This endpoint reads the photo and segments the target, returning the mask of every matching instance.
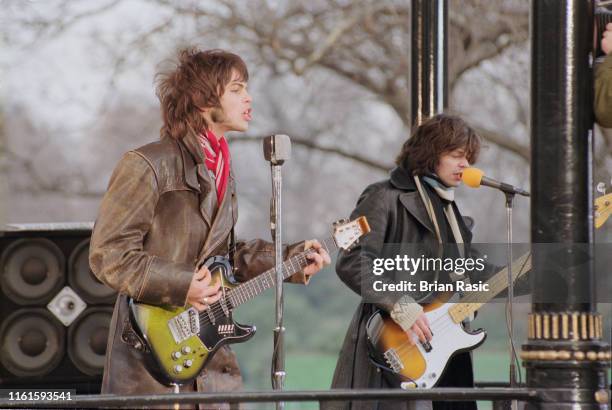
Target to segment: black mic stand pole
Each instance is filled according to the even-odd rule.
[[[507,226],[507,265],[508,293],[506,311],[507,312],[508,328],[510,343],[509,353],[510,357],[509,376],[510,387],[513,388],[517,387],[516,366],[515,358],[516,354],[514,345],[513,316],[514,284],[512,274],[512,263],[513,259],[512,246],[513,241],[512,230],[512,218],[513,204],[515,193],[513,192],[504,191],[506,201],[505,208],[506,206]],[[511,409],[515,410],[518,408],[518,404],[516,400],[511,401]]]

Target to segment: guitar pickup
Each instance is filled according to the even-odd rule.
[[[190,330],[192,335],[199,334],[200,330],[199,314],[197,310],[195,308],[191,308],[187,310],[189,316]]]
[[[396,373],[400,373],[400,372],[404,367],[404,366],[396,350],[391,348],[384,352],[384,356],[387,363],[392,370]]]
[[[226,303],[227,300],[224,294],[220,300],[219,301],[220,304],[225,316],[228,317],[229,317],[230,312],[228,307]]]
[[[195,308],[191,308],[175,316],[168,321],[168,327],[176,343],[180,343],[194,334],[199,334],[200,329],[198,312]]]
[[[205,310],[211,323],[214,325],[216,324],[216,319],[213,313],[211,308],[209,308]]]
[[[425,352],[429,353],[432,349],[432,347],[429,341],[425,341],[427,342],[421,342],[421,345],[425,351]]]

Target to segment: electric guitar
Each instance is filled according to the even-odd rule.
[[[488,282],[489,290],[484,297],[482,292],[474,292],[460,299],[457,294],[447,293],[440,294],[434,301],[423,306],[424,312],[429,322],[433,337],[429,342],[418,342],[414,344],[400,326],[385,312],[377,311],[369,319],[365,327],[373,358],[381,365],[396,375],[406,386],[414,388],[433,388],[440,378],[450,358],[456,353],[475,349],[483,343],[487,333],[481,329],[471,332],[466,331],[462,324],[464,320],[508,286],[507,267],[496,274]],[[525,254],[512,264],[513,281],[531,269],[531,254]],[[413,340],[419,340],[413,333]]]
[[[245,342],[255,334],[256,327],[238,324],[231,318],[234,309],[275,285],[276,273],[274,267],[248,281],[240,284],[233,279],[231,262],[225,257],[216,256],[208,259],[205,263],[212,275],[211,283],[221,282],[222,298],[200,313],[193,307],[154,306],[129,300],[131,325],[147,346],[146,365],[151,374],[160,382],[167,385],[180,385],[193,381],[219,348],[225,344]],[[341,220],[334,223],[332,237],[321,244],[329,251],[329,246],[334,245],[343,249],[349,249],[362,236],[370,231],[366,218],[361,217],[351,222]],[[291,258],[283,263],[283,280],[300,271],[310,263],[305,257],[315,250],[311,248]]]

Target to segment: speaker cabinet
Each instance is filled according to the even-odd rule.
[[[76,389],[79,394],[99,393],[105,358],[107,338],[113,305],[116,297],[116,292],[98,281],[89,269],[88,256],[92,224],[88,223],[65,224],[38,224],[8,225],[0,234],[0,387],[5,388],[49,388]]]

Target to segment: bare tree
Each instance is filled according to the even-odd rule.
[[[155,126],[139,132],[127,123],[158,125],[158,115],[152,95],[148,95],[143,109],[131,109],[128,104],[143,107],[143,99],[135,99],[124,90],[126,83],[138,76],[152,78],[154,62],[173,55],[175,48],[190,44],[229,48],[248,58],[257,85],[257,118],[266,117],[245,137],[232,139],[232,144],[244,147],[270,133],[283,132],[292,136],[294,144],[306,151],[329,157],[357,164],[379,177],[391,167],[393,154],[408,134],[410,94],[410,0],[331,0],[270,2],[266,0],[234,1],[150,0],[139,5],[123,0],[109,0],[93,4],[57,0],[46,4],[3,1],[8,17],[2,38],[13,46],[26,50],[52,43],[77,32],[88,37],[92,55],[82,57],[100,60],[98,70],[106,72],[106,83],[98,105],[97,122],[83,128],[83,134],[106,141],[107,135],[116,135],[117,150],[126,149],[154,134]],[[449,59],[450,110],[468,119],[485,139],[495,158],[489,165],[505,161],[510,166],[521,168],[520,183],[524,183],[530,154],[528,136],[528,0],[450,0]],[[68,186],[47,179],[42,184],[36,174],[50,177],[37,161],[28,166],[9,135],[6,145],[17,154],[11,157],[12,167],[31,175],[32,184],[21,184],[19,188],[74,195],[96,196],[104,189],[97,173],[81,174]],[[148,7],[149,17],[136,26],[120,25],[112,33],[104,32],[105,18],[117,19],[124,7]],[[601,169],[612,156],[612,143],[598,135],[596,163]],[[301,83],[300,91],[292,94],[272,84]],[[115,158],[106,144],[91,144],[91,153],[105,152]],[[90,155],[89,163],[108,167],[110,162],[96,160]],[[385,109],[395,117],[376,118]],[[362,135],[376,135],[376,144]],[[137,73],[143,67],[150,71]]]
[[[298,1],[287,2],[284,7],[271,8],[267,1],[251,1],[246,8],[230,0],[222,0],[213,8],[191,4],[187,6],[180,3],[158,0],[159,4],[172,8],[180,15],[191,16],[235,43],[240,43],[257,54],[259,63],[279,73],[290,71],[298,76],[318,67],[329,70],[365,89],[393,108],[406,127],[410,127],[409,109],[410,43],[410,1],[379,1],[365,0],[349,2],[330,0],[305,3]],[[449,81],[451,92],[463,74],[500,55],[512,45],[526,45],[528,37],[528,3],[524,1],[470,1],[451,1],[449,43]],[[479,128],[480,133],[491,142],[525,159],[529,160],[529,149],[526,143],[516,143],[497,130]]]
[[[114,69],[115,74],[121,73],[137,53],[144,52],[163,34],[184,23],[193,26],[192,38],[206,38],[213,33],[235,47],[239,46],[256,58],[258,65],[269,67],[276,74],[288,73],[302,75],[310,70],[321,69],[328,70],[363,88],[394,109],[408,129],[410,125],[409,111],[410,35],[410,2],[395,0],[376,1],[370,0],[351,1],[321,0],[312,2],[290,1],[272,6],[269,1],[255,0],[244,3],[227,0],[207,2],[156,0],[161,13],[168,16],[150,27],[135,33],[127,46],[116,50]],[[449,66],[451,92],[463,74],[500,55],[510,46],[526,43],[528,30],[528,5],[526,0],[508,1],[452,0],[450,9]],[[27,39],[42,39],[48,41],[78,23],[119,6],[123,0],[113,0],[84,11],[71,11],[68,2],[60,1],[50,19],[37,15],[23,17],[21,24],[30,29]],[[517,144],[498,130],[479,128],[480,133],[491,142],[527,160],[529,157],[527,143]],[[179,36],[178,42],[185,40]]]

